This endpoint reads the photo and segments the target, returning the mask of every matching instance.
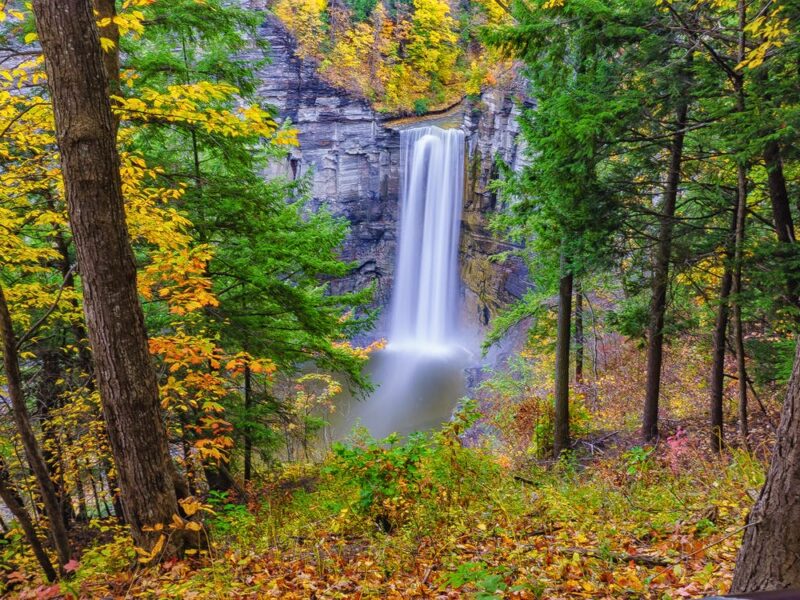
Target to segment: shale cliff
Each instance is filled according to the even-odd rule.
[[[352,276],[335,284],[339,291],[374,282],[377,288],[377,303],[382,306],[388,303],[394,270],[399,204],[399,129],[410,124],[408,119],[394,120],[373,110],[366,101],[333,87],[318,76],[315,63],[297,57],[293,38],[277,19],[265,13],[265,20],[259,33],[270,42],[271,63],[261,69],[259,94],[276,108],[280,119],[289,119],[299,130],[299,145],[285,161],[272,167],[273,173],[296,177],[310,174],[314,203],[327,206],[334,214],[346,217],[351,222],[351,233],[342,255],[358,265]],[[495,207],[496,198],[488,186],[495,173],[495,156],[516,168],[524,164],[523,152],[517,138],[518,99],[524,98],[524,86],[518,83],[503,90],[495,89],[486,91],[479,102],[464,104],[448,116],[448,126],[461,126],[467,132],[468,156],[465,202],[462,227],[461,260],[465,299],[465,317],[468,322],[485,326],[498,309],[521,295],[528,285],[524,266],[517,261],[500,264],[490,258],[507,247],[487,230],[487,216]]]

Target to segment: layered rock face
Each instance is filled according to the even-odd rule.
[[[271,174],[295,177],[310,174],[314,202],[350,220],[351,234],[343,249],[343,257],[358,264],[353,275],[334,284],[334,291],[345,291],[372,283],[376,284],[376,304],[384,307],[390,298],[395,261],[399,205],[399,128],[409,126],[408,120],[394,121],[374,111],[367,102],[330,85],[318,76],[314,62],[297,58],[295,41],[277,19],[265,13],[265,21],[260,32],[271,44],[271,63],[260,70],[260,96],[277,108],[280,119],[289,119],[298,128],[300,144],[284,162],[273,166]],[[461,126],[467,133],[469,157],[461,242],[466,322],[472,325],[486,326],[499,309],[521,295],[528,286],[524,266],[517,261],[500,264],[490,260],[491,255],[508,248],[487,230],[487,217],[495,207],[495,196],[487,187],[495,173],[494,160],[498,155],[508,164],[519,168],[523,163],[523,152],[517,141],[516,117],[519,109],[515,100],[523,91],[519,85],[507,90],[490,90],[483,95],[481,102],[456,110],[448,119],[448,125]]]
[[[469,106],[465,113],[463,126],[468,136],[468,157],[465,200],[462,221],[461,254],[461,271],[464,284],[466,319],[470,322],[486,326],[498,311],[522,296],[529,287],[526,267],[521,259],[513,257],[501,263],[493,259],[498,253],[513,249],[511,245],[495,236],[488,228],[488,220],[497,207],[497,194],[488,187],[497,175],[496,159],[500,159],[514,170],[520,170],[526,163],[523,140],[519,136],[518,116],[523,109],[532,106],[532,101],[527,97],[525,81],[519,78],[506,89],[491,89],[484,92],[479,102]]]
[[[271,63],[261,69],[259,95],[278,109],[280,120],[289,118],[299,131],[299,146],[284,163],[273,167],[275,173],[297,178],[310,173],[314,202],[327,207],[332,213],[346,217],[351,222],[351,234],[343,250],[343,258],[356,262],[358,266],[350,278],[335,283],[335,292],[344,291],[376,282],[378,304],[385,305],[390,295],[396,241],[397,201],[399,190],[399,137],[393,130],[383,127],[380,116],[363,100],[331,86],[317,75],[315,63],[296,57],[294,39],[276,18],[266,14],[261,33],[270,43]]]

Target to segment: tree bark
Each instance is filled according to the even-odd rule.
[[[583,379],[584,345],[583,307],[583,299],[582,286],[580,281],[576,281],[575,284],[575,382],[578,384],[582,383]]]
[[[733,253],[732,242],[735,235],[738,211],[738,200],[733,214],[731,229],[725,246],[723,273],[720,285],[719,300],[712,341],[712,364],[710,380],[710,405],[711,447],[714,452],[720,452],[722,448],[724,439],[723,424],[723,399],[726,344],[726,336],[729,318],[729,303],[733,277],[733,272],[731,262]]]
[[[65,485],[64,476],[65,471],[62,458],[62,450],[58,434],[50,423],[51,417],[51,412],[61,406],[60,390],[58,382],[64,375],[58,351],[48,347],[44,344],[39,344],[36,350],[37,357],[41,364],[41,371],[36,391],[38,405],[37,411],[43,438],[46,442],[50,440],[55,446],[54,450],[48,447],[47,442],[42,447],[42,453],[48,468],[60,506],[66,529],[70,529],[73,516],[71,499]]]
[[[746,166],[741,164],[737,167],[738,187],[737,195],[740,199],[737,204],[735,243],[733,275],[731,288],[733,321],[732,326],[736,354],[738,385],[739,429],[741,438],[745,448],[749,447],[748,439],[749,435],[747,406],[748,400],[746,362],[741,306],[743,249],[744,243],[746,219],[747,177]]]
[[[646,390],[642,430],[643,437],[647,440],[654,440],[658,435],[658,420],[661,374],[663,359],[664,328],[675,212],[681,176],[681,170],[688,111],[688,101],[685,93],[679,100],[676,112],[675,129],[671,142],[670,155],[670,162],[659,226],[659,238],[654,263],[648,333]]]
[[[161,535],[143,528],[168,523],[179,510],[164,421],[161,414],[155,372],[150,361],[144,320],[136,289],[136,271],[125,220],[115,128],[108,92],[108,78],[90,0],[34,0],[33,7],[44,55],[53,105],[70,221],[84,288],[84,309],[95,365],[95,371],[119,480],[125,517],[137,545],[149,551]],[[172,536],[162,556],[171,556],[180,550],[183,536]]]
[[[573,276],[569,269],[568,262],[562,247],[561,266],[561,276],[559,286],[559,301],[556,352],[555,379],[554,449],[554,455],[557,459],[563,451],[570,449],[569,415],[570,351]]]
[[[794,366],[787,397],[782,409],[781,419],[765,484],[748,518],[748,524],[738,556],[731,591],[735,593],[741,593],[777,589],[800,588],[800,483],[800,345],[798,345]]]
[[[780,146],[775,140],[766,143],[764,151],[764,161],[768,176],[768,189],[772,207],[773,220],[777,238],[782,245],[790,246],[796,244],[794,226],[783,168]],[[800,279],[793,268],[787,271],[787,292],[789,301],[800,309]],[[786,248],[780,250],[779,257],[785,259]]]
[[[7,468],[0,457],[0,497],[17,520],[41,567],[48,581],[55,581],[58,577],[51,561],[36,533],[35,527],[20,500],[18,495],[12,486]]]
[[[10,399],[15,423],[30,467],[35,477],[49,523],[51,532],[61,566],[67,563],[71,560],[71,551],[60,502],[46,462],[34,433],[26,404],[23,396],[22,379],[18,361],[16,337],[13,331],[11,318],[3,291],[0,286],[0,340],[3,346],[3,359],[7,392]]]
[[[766,142],[764,153],[765,166],[768,174],[768,188],[772,207],[774,224],[777,237],[781,242],[789,244],[795,243],[795,234],[786,182],[783,170],[783,163],[779,144],[775,141]]]
[[[738,160],[737,165],[737,196],[736,219],[734,242],[734,262],[731,292],[732,297],[733,331],[736,352],[739,404],[739,418],[740,434],[746,448],[748,444],[747,400],[747,379],[741,306],[742,277],[748,189],[746,161]],[[747,24],[745,0],[738,0],[739,28],[738,58],[740,62],[746,58],[746,36],[745,29]],[[737,111],[741,113],[745,110],[744,76],[740,74],[733,84],[737,95]]]
[[[252,473],[252,440],[249,427],[250,425],[250,411],[252,407],[252,376],[249,363],[246,363],[244,373],[244,413],[247,420],[245,424],[244,449],[244,482],[250,482]]]

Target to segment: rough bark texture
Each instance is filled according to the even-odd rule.
[[[70,561],[71,553],[61,505],[46,462],[34,433],[26,404],[23,397],[22,380],[18,359],[15,336],[12,327],[11,318],[2,288],[0,288],[0,339],[3,349],[3,360],[6,379],[6,390],[10,399],[16,427],[24,448],[26,458],[35,477],[49,523],[52,536],[60,564],[63,565]]]
[[[568,270],[565,258],[562,255],[561,276],[559,290],[559,301],[556,352],[555,385],[554,455],[558,457],[564,451],[569,449],[570,445],[569,420],[569,382],[570,350],[573,276]]]
[[[41,567],[48,581],[53,581],[57,579],[57,574],[48,555],[44,549],[38,537],[34,526],[26,510],[20,501],[17,492],[12,486],[6,465],[0,460],[0,497],[6,505],[11,513],[17,520]]]
[[[667,300],[674,220],[681,173],[681,169],[688,110],[688,103],[684,95],[676,111],[675,130],[671,142],[671,156],[659,226],[659,238],[654,263],[648,334],[647,359],[647,379],[642,431],[643,437],[649,441],[658,436],[658,418],[661,374],[663,359],[664,326]]]
[[[35,0],[33,4],[39,36],[44,52],[54,111],[70,220],[83,283],[85,315],[95,363],[95,371],[118,475],[125,516],[137,545],[149,550],[159,536],[142,528],[169,521],[178,508],[165,427],[161,414],[155,373],[149,355],[143,316],[136,289],[136,271],[125,220],[115,133],[116,129],[108,94],[108,80],[90,0]],[[179,549],[180,543],[176,535],[164,554],[168,556]]]
[[[755,505],[748,518],[748,524],[738,556],[731,592],[740,593],[771,589],[800,588],[800,492],[800,398],[800,346],[799,344],[786,400],[783,407],[775,445],[765,484]]]

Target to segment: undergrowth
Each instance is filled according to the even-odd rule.
[[[753,491],[762,484],[762,463],[741,451],[713,461],[684,441],[653,448],[633,447],[588,461],[576,453],[549,467],[534,463],[510,466],[486,445],[465,448],[460,439],[478,417],[474,404],[467,404],[457,418],[437,433],[376,441],[361,431],[335,449],[322,464],[290,464],[252,493],[246,505],[218,492],[209,496],[212,549],[208,554],[149,568],[138,567],[122,529],[104,522],[98,525],[110,541],[85,551],[73,577],[58,590],[74,597],[246,598],[349,598],[472,597],[481,598],[673,598],[699,596],[724,591],[729,583],[742,523]]]

